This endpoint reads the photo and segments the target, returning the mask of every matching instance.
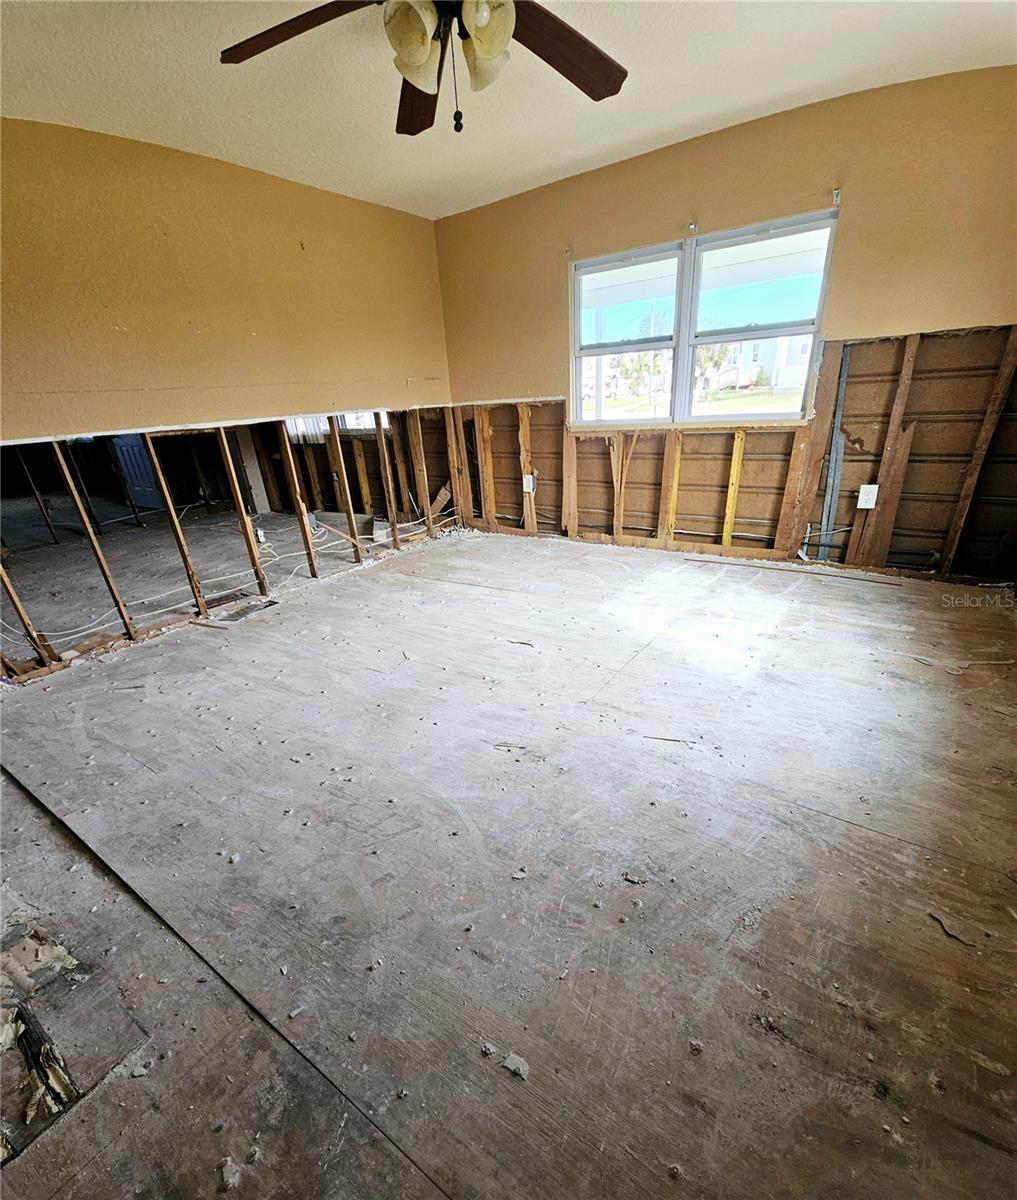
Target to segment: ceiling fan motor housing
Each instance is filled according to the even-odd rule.
[[[397,133],[413,136],[433,126],[444,60],[453,48],[452,37],[456,25],[473,90],[478,91],[492,83],[508,61],[507,45],[513,39],[596,102],[617,94],[628,75],[624,67],[536,0],[516,5],[515,0],[384,0],[383,14],[384,30],[395,52],[395,65],[404,78],[396,124]],[[383,4],[383,0],[330,0],[223,49],[219,60],[226,64],[243,63],[314,29],[362,9]],[[462,118],[456,93],[455,129],[461,129]],[[455,56],[451,54],[454,85]]]

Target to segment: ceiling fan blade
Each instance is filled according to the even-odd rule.
[[[524,46],[594,100],[598,101],[618,93],[627,76],[627,70],[574,29],[534,0],[517,0],[514,40]]]
[[[436,116],[437,106],[443,69],[451,30],[447,28],[442,34],[440,55],[438,69],[438,88],[434,94],[424,92],[403,79],[396,125],[396,133],[414,136],[433,126]]]
[[[233,64],[243,62],[288,40],[330,21],[381,1],[377,0],[333,0],[274,26],[248,38],[222,51],[220,57],[221,64]]]

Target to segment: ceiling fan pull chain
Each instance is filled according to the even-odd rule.
[[[459,108],[454,47],[455,40],[450,31],[449,44],[449,50],[452,61],[453,82],[454,92],[454,100],[456,107],[453,118],[453,128],[455,132],[460,133],[463,129],[463,114]]]

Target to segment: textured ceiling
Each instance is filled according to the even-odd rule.
[[[393,133],[399,88],[378,7],[367,8],[313,31],[242,65],[220,66],[219,49],[314,5],[258,2],[71,2],[9,0],[2,5],[4,115],[92,129],[190,151],[434,218],[479,205],[544,183],[745,120],[873,86],[1017,60],[1017,6],[1007,3],[689,3],[640,0],[547,3],[630,70],[621,94],[595,105],[519,45],[501,78],[484,94],[460,93],[466,129],[453,134],[451,77],[447,72],[435,128],[412,140]]]

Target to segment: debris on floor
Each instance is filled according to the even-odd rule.
[[[482,1042],[481,1051],[485,1057],[492,1057],[497,1054],[497,1047],[492,1043],[488,1041]]]
[[[942,918],[936,913],[929,911],[928,915],[939,924],[945,934],[950,938],[970,947],[974,947],[978,944],[968,940],[950,929]]]
[[[78,966],[77,960],[61,945],[54,941],[43,928],[21,924],[12,926],[4,935],[0,947],[0,978],[5,988],[11,984],[22,996],[29,996],[62,973]]]
[[[512,873],[511,878],[514,880],[523,880],[529,877],[526,866],[522,866]]]
[[[230,1156],[226,1156],[219,1164],[222,1179],[223,1191],[235,1190],[239,1187],[241,1180],[241,1171],[239,1166],[234,1162]]]
[[[514,1053],[508,1053],[500,1064],[514,1075],[524,1080],[528,1078],[529,1069],[527,1061]]]
[[[630,884],[639,885],[645,885],[647,881],[645,877],[642,877],[632,872],[626,870],[622,875],[622,879]]]

